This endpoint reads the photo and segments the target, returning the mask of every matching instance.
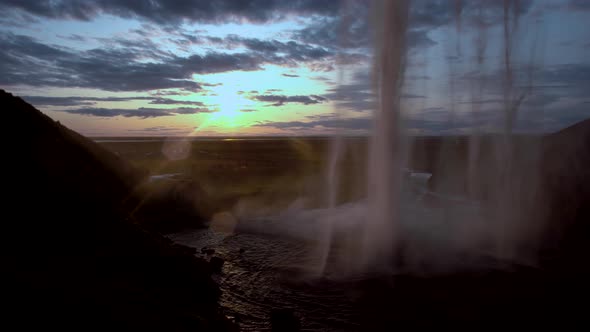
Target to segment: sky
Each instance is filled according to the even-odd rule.
[[[164,1],[0,0],[0,88],[20,96],[54,119],[87,136],[147,136],[368,135],[373,127],[372,114],[378,106],[375,96],[374,48],[383,41],[378,39],[378,7],[370,0],[256,0]],[[505,126],[508,109],[514,117],[513,130],[521,132],[552,132],[590,117],[590,38],[590,1],[580,0],[513,1],[415,0],[410,2],[406,40],[406,63],[401,98],[405,127],[414,134],[439,135],[496,131]],[[503,3],[510,3],[508,12],[504,11]]]

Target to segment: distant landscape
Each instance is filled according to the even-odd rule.
[[[192,180],[198,183],[212,201],[222,204],[218,209],[230,209],[240,200],[247,205],[255,204],[246,208],[255,213],[254,209],[266,209],[269,214],[274,207],[275,212],[285,208],[296,199],[306,197],[309,201],[310,207],[321,205],[325,195],[325,177],[331,141],[326,138],[207,139],[199,140],[176,138],[167,140],[151,141],[155,138],[146,138],[139,142],[116,142],[99,139],[100,144],[150,175],[167,174],[178,174],[178,179]],[[347,139],[349,149],[357,149],[342,161],[351,172],[362,174],[365,169],[366,139]],[[166,156],[166,150],[189,149],[185,158],[174,160]],[[355,193],[347,192],[349,200],[363,194],[363,190]],[[156,186],[160,184],[167,181],[153,181],[151,185]]]
[[[207,197],[207,205],[198,207],[206,211],[231,211],[251,216],[278,213],[297,201],[307,208],[326,206],[328,193],[327,176],[331,155],[335,140],[329,137],[226,137],[212,138],[176,137],[92,137],[94,141],[129,162],[153,181],[146,182],[146,190],[165,187],[175,183],[191,182],[198,185]],[[449,190],[457,194],[466,195],[465,188],[458,188],[458,182],[467,180],[468,172],[469,136],[416,136],[411,139],[411,150],[406,152],[406,167],[409,171],[436,174],[431,185],[432,190]],[[337,197],[338,204],[356,201],[366,196],[366,188],[369,137],[345,137],[341,139],[342,151],[337,167],[342,179]],[[480,137],[481,144],[477,166],[478,177],[491,162],[495,141],[503,139],[489,135]],[[521,135],[514,138],[520,149],[541,149],[542,139],[541,135]],[[448,183],[455,188],[435,188],[437,178],[451,177]]]

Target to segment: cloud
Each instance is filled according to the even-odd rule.
[[[300,77],[299,75],[289,74],[283,73],[282,76],[287,77],[293,78]]]
[[[290,0],[227,0],[205,1],[172,1],[156,0],[145,2],[98,0],[91,2],[76,0],[22,0],[0,2],[0,7],[6,15],[33,15],[39,17],[58,19],[90,20],[105,14],[126,18],[134,18],[158,24],[178,38],[170,40],[181,48],[191,44],[202,43],[206,40],[215,43],[227,42],[221,38],[212,36],[197,36],[193,33],[178,32],[180,23],[187,22],[215,23],[244,22],[261,23],[304,15],[313,19],[312,23],[295,33],[295,39],[304,42],[304,46],[316,45],[330,50],[344,48],[367,48],[371,45],[370,18],[369,2],[361,0],[344,1]],[[428,46],[434,43],[427,35],[429,30],[451,23],[456,15],[455,2],[435,0],[418,0],[412,2],[410,10],[410,30],[408,34],[408,42],[411,47]],[[497,23],[501,19],[502,7],[497,1],[473,1],[463,3],[463,16],[469,16],[477,11],[480,7],[493,18],[490,24]],[[242,38],[241,43],[253,51],[277,53],[281,42]],[[530,7],[530,1],[520,1],[519,11],[523,13]],[[144,30],[136,30],[138,34],[149,37]]]
[[[71,34],[67,36],[61,35],[57,35],[57,37],[63,39],[78,42],[84,42],[86,41],[86,37],[76,34]]]
[[[253,109],[241,109],[238,111],[243,112],[256,112],[259,110]]]
[[[321,45],[331,50],[341,50],[362,49],[369,50],[373,44],[372,37],[375,31],[372,31],[370,7],[369,2],[363,1],[348,1],[340,8],[339,15],[323,16],[317,16],[310,24],[294,33],[296,39],[302,42],[313,45]],[[428,35],[431,30],[457,22],[457,1],[435,0],[415,0],[410,2],[407,38],[408,48],[414,49],[432,46],[436,44]],[[503,1],[492,1],[480,0],[478,1],[462,1],[461,14],[460,20],[471,26],[477,24],[482,24],[490,26],[500,24],[503,18]],[[530,9],[532,1],[528,0],[518,1],[517,12],[522,15]],[[474,22],[479,20],[484,22]]]
[[[204,54],[195,54],[185,57],[175,55],[157,50],[157,45],[145,40],[131,41],[116,39],[111,42],[112,46],[82,51],[76,51],[61,47],[41,43],[31,37],[0,32],[0,78],[0,85],[10,86],[15,85],[95,88],[110,91],[144,91],[176,88],[194,92],[202,89],[202,85],[193,79],[193,74],[207,74],[234,71],[252,71],[261,70],[263,65],[268,64],[293,66],[300,62],[314,61],[328,57],[331,53],[321,48],[304,45],[291,41],[286,43],[275,41],[270,43],[278,48],[275,54],[258,44],[263,42],[256,39],[239,39],[240,42],[249,43],[248,52],[229,53],[211,52]]]
[[[154,104],[175,105],[187,105],[204,106],[204,102],[194,101],[188,101],[176,100],[165,98],[156,98],[151,101],[150,100],[150,104]]]
[[[372,90],[372,85],[371,78],[368,71],[359,70],[353,73],[351,83],[339,84],[333,88],[327,89],[327,93],[323,95],[325,97],[330,100],[334,101],[339,108],[361,112],[373,110],[376,106],[375,101],[376,96]],[[402,93],[401,98],[406,100],[411,99],[424,99],[427,97],[406,91]]]
[[[96,102],[122,102],[134,100],[153,100],[156,98],[152,97],[137,96],[133,97],[81,97],[77,96],[65,97],[43,96],[22,96],[23,99],[32,104],[36,106],[77,106],[92,105]]]
[[[590,87],[590,64],[566,64],[562,65],[548,66],[541,71],[540,77],[544,84],[550,84],[559,86],[564,85],[581,87],[585,89]]]
[[[255,0],[175,1],[156,0],[146,1],[123,1],[101,0],[90,1],[78,0],[19,0],[0,3],[0,8],[3,12],[15,10],[42,17],[57,19],[70,19],[88,21],[102,14],[107,14],[127,18],[131,17],[166,25],[177,25],[184,22],[202,22],[209,23],[232,22],[241,22],[245,21],[259,23],[283,19],[290,15],[335,15],[340,5],[338,1],[298,0]]]
[[[123,55],[127,58],[135,60],[144,60],[161,61],[174,56],[170,51],[162,51],[157,43],[152,40],[154,39],[149,37],[133,38],[133,39],[121,37],[117,37],[105,38],[102,37],[98,38],[92,38],[103,44],[103,47],[90,51],[91,52],[101,52],[104,48],[108,51],[102,54],[108,54],[117,51],[116,55]]]
[[[287,103],[298,103],[306,105],[315,104],[321,103],[327,100],[326,98],[320,96],[314,95],[307,96],[299,95],[292,96],[278,95],[258,95],[251,98],[258,101],[265,102],[273,103],[272,106],[281,106]]]
[[[571,10],[586,11],[590,11],[590,4],[588,1],[584,0],[570,0],[568,4],[568,6]]]
[[[339,9],[338,15],[328,16],[318,16],[308,25],[302,29],[295,31],[295,36],[297,40],[314,45],[322,45],[330,49],[353,48],[367,48],[370,44],[370,39],[371,35],[369,21],[369,6],[367,2],[363,1],[346,1]]]
[[[158,90],[154,91],[149,91],[148,93],[152,96],[186,96],[191,94],[192,93],[188,91],[172,90],[166,90],[160,91],[162,90]],[[206,84],[201,84],[204,86],[209,86]]]
[[[84,106],[93,105],[95,102],[82,97],[61,97],[39,96],[21,96],[22,99],[35,106]]]
[[[421,29],[431,29],[457,22],[458,18],[460,23],[470,25],[468,26],[479,25],[489,26],[502,24],[504,15],[504,2],[500,1],[475,0],[458,2],[458,1],[424,0],[416,0],[412,2],[409,16],[410,28],[418,30]],[[532,0],[521,0],[514,3],[513,8],[518,15],[523,15],[528,12],[532,4]]]
[[[335,50],[352,49],[370,49],[374,32],[370,23],[371,20],[368,5],[364,2],[352,2],[352,4],[344,7],[340,12],[340,16],[330,17],[318,17],[309,25],[295,32],[295,36],[297,40],[314,45],[322,45],[327,48]],[[427,34],[429,29],[448,23],[449,19],[444,19],[439,22],[432,22],[428,29],[424,28],[423,24],[419,24],[419,29],[409,28],[407,39],[410,48],[435,45],[435,42],[429,38]],[[440,17],[442,14],[432,10],[433,17]]]
[[[561,98],[569,98],[588,99],[588,89],[590,89],[590,65],[581,63],[579,64],[570,64],[548,65],[541,67],[518,67],[514,69],[512,73],[514,84],[512,94],[519,95],[526,92],[526,96],[521,107],[529,106],[540,107],[544,107],[556,101]],[[460,85],[468,86],[475,80],[486,81],[486,94],[479,100],[465,102],[468,103],[486,104],[499,103],[503,103],[504,81],[504,68],[499,68],[492,73],[485,75],[480,75],[468,73],[463,76],[465,82],[459,82]]]
[[[207,113],[212,113],[217,111],[205,108],[196,108],[180,107],[182,108],[177,108],[173,110],[172,109],[172,113],[179,114],[188,114]]]
[[[95,104],[97,102],[123,102],[135,100],[143,100],[150,101],[149,104],[162,105],[185,105],[204,106],[204,103],[197,101],[191,101],[177,100],[161,97],[142,96],[122,97],[81,97],[77,96],[65,97],[43,96],[22,96],[23,99],[36,106],[86,106]]]
[[[241,90],[237,91],[238,92],[236,93],[240,95],[245,94],[258,94],[259,92],[258,90],[254,90],[246,91]]]
[[[182,62],[187,59],[177,58],[172,58],[165,62],[158,63],[150,62],[139,62],[137,53],[129,50],[113,49],[97,49],[81,52],[77,52],[64,48],[43,44],[30,37],[8,33],[0,33],[0,85],[16,85],[96,88],[111,91],[141,91],[157,89],[180,88],[195,91],[200,89],[200,85],[191,79],[191,70]]]
[[[331,89],[327,89],[328,93],[323,96],[335,102],[338,107],[358,111],[365,111],[374,109],[374,94],[370,89],[371,87],[369,82],[358,81],[350,84],[341,84]]]
[[[93,50],[81,55],[71,57],[57,63],[59,67],[68,68],[77,74],[79,80],[72,83],[78,86],[97,88],[110,91],[143,91],[157,89],[179,88],[192,91],[197,91],[201,89],[201,85],[191,79],[193,74],[205,74],[239,70],[247,71],[258,70],[265,59],[257,58],[249,54],[240,53],[236,54],[210,53],[203,55],[196,54],[188,57],[172,56],[159,62],[140,62],[126,54],[120,54],[115,50]]]
[[[142,107],[137,109],[91,108],[85,108],[62,110],[60,111],[72,114],[100,117],[112,117],[121,116],[126,117],[151,118],[169,116],[180,114],[210,113],[215,111],[204,108],[183,108],[167,109],[145,108]]]
[[[13,28],[25,28],[25,29],[29,28],[31,24],[39,23],[39,19],[25,12],[18,12],[8,11],[2,13],[5,15],[0,15],[0,26],[6,28],[10,27]],[[2,4],[0,4],[0,9],[2,8]]]
[[[334,55],[334,53],[320,46],[315,46],[294,41],[293,40],[285,42],[272,39],[270,40],[263,40],[256,38],[244,38],[234,34],[230,34],[224,38],[210,38],[208,39],[226,48],[234,49],[239,46],[243,47],[257,55],[258,57],[262,56],[268,62],[275,64],[292,66],[300,62],[307,62],[325,59]]]

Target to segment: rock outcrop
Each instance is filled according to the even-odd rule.
[[[6,126],[3,144],[4,163],[2,237],[0,252],[2,268],[2,324],[24,330],[41,328],[48,330],[132,330],[152,331],[226,330],[228,325],[217,311],[218,288],[211,280],[207,263],[194,257],[192,252],[140,227],[132,216],[139,199],[134,194],[134,188],[143,177],[117,156],[49,118],[22,100],[0,90],[0,104]]]

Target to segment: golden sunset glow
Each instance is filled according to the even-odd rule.
[[[234,87],[228,86],[218,86],[213,89],[213,93],[206,98],[207,104],[211,105],[214,110],[214,112],[207,114],[205,120],[197,127],[196,131],[212,126],[224,128],[233,128],[240,127],[246,124],[243,122],[245,113],[241,110],[246,110],[250,111],[252,108],[256,108],[256,103],[253,101],[247,98]]]

